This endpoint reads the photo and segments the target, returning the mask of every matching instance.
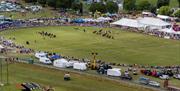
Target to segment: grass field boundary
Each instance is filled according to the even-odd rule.
[[[65,72],[69,72],[74,74],[83,75],[87,77],[91,77],[101,81],[111,81],[116,84],[117,83],[122,86],[125,87],[137,89],[141,89],[144,90],[142,89],[146,90],[144,89],[151,91],[165,91],[164,89],[160,89],[147,86],[145,86],[138,84],[132,83],[125,81],[115,79],[112,77],[105,76],[103,75],[99,75],[91,74],[86,72],[74,70],[60,68],[49,65],[47,65],[36,62],[37,63],[31,64],[34,66],[38,66],[44,68],[46,68],[59,71]],[[24,64],[28,64],[27,61],[21,60],[17,62],[20,62],[18,63]]]

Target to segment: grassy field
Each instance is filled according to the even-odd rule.
[[[100,78],[96,78],[83,75],[76,74],[74,73],[70,73],[72,78],[72,80],[68,82],[66,82],[63,80],[64,72],[52,69],[31,65],[19,63],[14,63],[16,64],[10,64],[9,67],[9,78],[10,84],[3,87],[0,87],[0,91],[20,91],[20,89],[16,86],[19,84],[25,82],[34,82],[44,86],[49,86],[49,85],[56,89],[54,90],[57,91],[139,91],[140,89],[144,91],[149,91],[149,90],[141,88],[131,87],[115,82],[107,80],[104,80]],[[6,81],[6,72],[7,71],[3,70],[3,79],[5,83]],[[3,66],[3,69],[6,69],[5,63]]]
[[[19,29],[16,31],[5,31],[0,33],[0,35],[2,35],[6,37],[7,38],[14,37],[16,38],[15,42],[18,44],[24,45],[24,46],[38,50],[42,50],[47,51],[56,52],[66,56],[72,56],[80,58],[91,58],[91,52],[97,52],[99,53],[98,58],[107,62],[126,63],[134,64],[134,63],[138,64],[159,65],[173,65],[175,64],[180,65],[180,41],[174,40],[168,40],[150,36],[146,35],[128,32],[124,31],[120,31],[119,29],[102,29],[105,30],[112,30],[114,38],[116,39],[109,39],[92,33],[93,30],[98,30],[98,28],[92,27],[80,27],[79,26],[80,30],[74,30],[75,27],[71,26],[73,27],[47,27],[31,28]],[[56,34],[57,38],[53,39],[47,38],[44,41],[43,37],[36,33],[40,31],[45,31]],[[30,41],[30,45],[26,45],[26,41]],[[88,31],[84,33],[82,30],[84,29]],[[36,43],[33,41],[37,41]]]
[[[12,16],[12,19],[26,19],[33,18],[46,17],[56,17],[57,16],[56,12],[48,8],[44,9],[42,11],[34,13],[30,12],[27,12],[25,16],[24,17],[22,13],[14,12],[0,12],[0,15],[4,15],[4,16],[8,17]]]

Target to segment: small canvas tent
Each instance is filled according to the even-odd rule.
[[[73,69],[80,70],[86,70],[87,68],[86,63],[74,63],[73,65]]]
[[[107,75],[110,76],[121,76],[121,69],[117,68],[112,68],[114,69],[108,69],[107,71]]]
[[[72,67],[73,67],[74,63],[78,63],[78,61],[70,60],[67,64],[66,62],[66,67],[69,67],[67,68]]]
[[[66,68],[66,64],[69,62],[67,60],[62,58],[63,59],[58,59],[53,62],[53,66],[62,68]]]

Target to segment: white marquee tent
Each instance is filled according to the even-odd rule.
[[[143,18],[141,17],[137,19],[137,21],[139,24],[144,26],[145,28],[147,26],[159,29],[167,28],[167,27],[171,26],[171,24],[160,19],[151,17],[145,17]]]
[[[111,25],[116,25],[129,27],[138,28],[144,27],[142,25],[137,22],[137,20],[133,19],[123,18],[115,22],[111,23]]]
[[[63,59],[58,59],[53,62],[53,66],[62,68],[66,68],[66,64],[69,62],[67,60],[62,58]]]
[[[111,25],[116,25],[129,27],[136,28],[144,28],[149,27],[155,29],[153,28],[157,29],[161,29],[166,28],[171,26],[171,24],[160,19],[151,17],[139,17],[141,18],[133,19],[123,18],[115,22],[111,23]]]
[[[112,68],[114,69],[108,69],[107,71],[107,75],[112,76],[121,76],[121,69],[117,68]]]
[[[83,70],[82,71],[87,69],[87,65],[86,67],[87,63],[74,63],[73,65],[73,69],[79,70]]]

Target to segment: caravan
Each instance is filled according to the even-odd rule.
[[[51,60],[49,58],[43,57],[39,59],[40,62],[44,64],[52,64]]]
[[[41,52],[37,52],[36,54],[35,52],[35,57],[40,59],[41,58],[46,58],[47,53]]]
[[[88,69],[87,68],[87,63],[74,63],[73,65],[73,69],[85,71],[84,70]]]

